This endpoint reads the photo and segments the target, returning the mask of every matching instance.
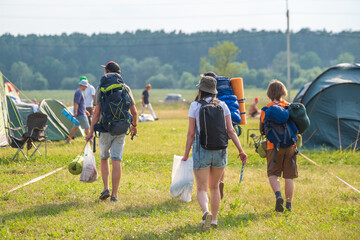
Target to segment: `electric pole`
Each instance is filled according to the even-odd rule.
[[[288,101],[291,102],[291,87],[290,70],[290,38],[289,21],[289,13],[288,4],[288,0],[286,0],[286,4],[287,12],[286,10],[287,22],[287,83],[288,97]]]

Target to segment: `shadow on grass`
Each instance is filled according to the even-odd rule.
[[[70,209],[78,206],[79,204],[75,202],[67,202],[69,203],[57,204],[42,205],[31,207],[33,208],[26,209],[22,211],[9,213],[8,214],[0,215],[0,223],[4,223],[11,220],[16,219],[26,219],[34,217],[42,217],[51,215],[52,216],[59,214],[62,212],[68,211]]]
[[[219,218],[220,223],[218,229],[211,229],[209,233],[205,233],[201,232],[201,223],[195,224],[187,224],[183,226],[177,227],[168,231],[157,233],[153,231],[145,233],[141,232],[134,236],[129,234],[124,236],[123,239],[177,239],[190,238],[194,237],[202,239],[210,239],[215,236],[211,234],[216,231],[220,231],[223,229],[235,228],[239,227],[244,228],[248,227],[250,223],[258,220],[270,218],[274,215],[272,212],[262,214],[248,213],[237,215],[228,215]]]
[[[170,199],[168,200],[158,204],[149,205],[141,206],[135,206],[131,205],[123,209],[116,211],[110,211],[105,213],[101,215],[101,217],[106,218],[115,218],[120,216],[131,217],[146,217],[158,215],[168,212],[176,212],[180,210],[184,204],[178,200],[176,199]]]
[[[139,233],[135,236],[129,234],[124,236],[123,239],[142,239],[146,240],[151,239],[162,239],[166,240],[171,239],[182,239],[186,237],[186,236],[190,234],[199,236],[202,239],[210,239],[210,237],[205,237],[209,234],[207,233],[202,233],[201,230],[201,224],[186,224],[186,225],[179,227],[173,229],[167,232],[159,233],[155,233],[154,231],[145,233]]]

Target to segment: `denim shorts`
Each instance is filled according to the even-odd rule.
[[[89,128],[89,124],[88,119],[86,115],[79,115],[75,117],[79,122],[81,127],[84,129]],[[79,127],[79,126],[74,124],[73,127]]]
[[[100,158],[103,159],[108,159],[110,156],[112,160],[117,160],[121,161],[123,156],[123,152],[125,143],[125,134],[114,136],[107,132],[101,132],[100,135],[99,140]]]
[[[204,169],[210,167],[217,168],[221,168],[226,166],[227,164],[227,148],[219,150],[207,150],[202,148],[199,143],[199,138],[197,134],[194,139],[193,146],[192,154],[193,160],[193,169],[196,170]]]

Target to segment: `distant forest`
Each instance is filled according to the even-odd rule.
[[[209,57],[209,50],[224,42],[232,42],[239,50],[235,62],[241,63],[241,68],[236,74],[244,78],[245,87],[254,87],[265,88],[270,80],[275,78],[286,82],[286,33],[279,31],[251,31],[241,30],[234,32],[200,32],[189,34],[181,32],[173,32],[138,30],[140,31],[109,34],[98,34],[88,35],[80,33],[44,36],[33,35],[17,36],[6,34],[0,36],[0,71],[21,90],[48,89],[75,89],[80,76],[85,75],[93,85],[97,86],[104,70],[99,66],[113,60],[120,64],[122,77],[129,86],[136,89],[143,88],[147,82],[158,88],[194,88],[194,83],[199,80],[200,71],[205,69],[200,60]],[[306,28],[298,32],[292,32],[290,36],[291,50],[291,76],[293,88],[300,88],[304,83],[311,81],[325,69],[340,62],[360,62],[360,32],[345,31],[340,33],[333,33],[325,31],[311,31]]]

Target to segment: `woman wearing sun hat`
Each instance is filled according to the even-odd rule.
[[[211,227],[217,228],[217,217],[220,205],[220,200],[219,181],[227,164],[227,149],[213,150],[207,150],[199,146],[199,135],[200,129],[199,112],[202,104],[197,101],[191,103],[189,111],[189,124],[185,152],[184,156],[181,160],[186,161],[189,157],[190,150],[193,145],[193,154],[194,168],[193,166],[197,189],[197,199],[203,213],[202,219],[203,221],[202,230],[207,231]],[[200,81],[196,86],[199,90],[198,95],[198,101],[203,100],[209,103],[211,102],[222,107],[228,135],[230,136],[239,152],[239,156],[244,164],[246,164],[247,156],[241,146],[240,142],[232,125],[230,111],[225,103],[216,99],[217,90],[216,89],[216,79],[209,76],[203,76]],[[209,211],[208,202],[209,202],[207,192],[208,186],[210,190],[210,200],[211,212]]]

